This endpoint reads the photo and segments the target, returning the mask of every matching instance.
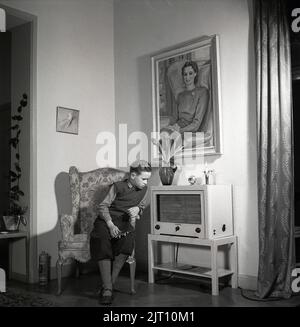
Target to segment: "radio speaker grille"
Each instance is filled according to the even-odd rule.
[[[158,194],[157,197],[157,213],[158,221],[164,222],[196,224],[201,224],[201,198],[199,194]]]

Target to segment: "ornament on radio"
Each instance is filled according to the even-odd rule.
[[[197,180],[195,176],[193,175],[189,177],[188,180],[188,181],[190,185],[194,185],[195,184]]]
[[[208,169],[206,165],[206,167],[204,171],[203,170],[205,177],[205,184],[209,185],[212,184],[213,184],[213,174],[214,170],[212,169]]]

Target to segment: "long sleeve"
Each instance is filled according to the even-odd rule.
[[[139,216],[141,217],[146,206],[146,204],[147,192],[146,192],[143,198],[139,204],[138,206],[139,208]]]
[[[198,131],[208,106],[209,96],[208,90],[203,88],[203,90],[200,95],[197,103],[196,108],[195,115],[193,120],[190,124],[186,126],[181,128],[180,131],[181,133],[188,132],[194,132]]]
[[[173,110],[172,115],[170,118],[169,125],[173,125],[177,122],[179,117],[178,116],[178,109],[177,102],[174,106]]]
[[[110,188],[110,189],[104,200],[99,204],[96,207],[99,212],[99,217],[107,222],[112,220],[112,219],[109,212],[109,208],[114,200],[116,196],[115,186],[113,184]]]

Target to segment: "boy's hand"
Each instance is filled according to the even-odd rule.
[[[114,222],[110,221],[106,223],[108,224],[107,225],[109,229],[110,233],[110,235],[114,238],[118,236],[121,232],[117,226],[112,223]]]
[[[134,216],[136,217],[130,217],[130,223],[133,228],[135,228],[136,222],[136,220],[140,218],[139,216]]]
[[[169,126],[171,130],[175,131],[180,132],[180,126],[176,123],[173,125]]]
[[[140,210],[139,207],[133,207],[127,210],[127,211],[130,217],[131,218],[135,218],[140,219],[136,217],[138,216]]]

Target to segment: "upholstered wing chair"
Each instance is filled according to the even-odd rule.
[[[72,214],[68,215],[64,214],[60,216],[60,222],[62,234],[62,239],[58,244],[57,276],[58,280],[58,295],[61,294],[61,286],[62,268],[63,264],[70,260],[75,259],[77,263],[84,263],[90,260],[89,237],[93,227],[94,221],[97,216],[95,205],[104,200],[112,183],[125,179],[127,175],[126,172],[112,168],[101,168],[87,172],[79,172],[75,166],[69,168],[69,173],[72,201]],[[135,264],[134,250],[132,255],[127,258],[130,268],[131,293],[135,294],[134,284],[136,263]]]

